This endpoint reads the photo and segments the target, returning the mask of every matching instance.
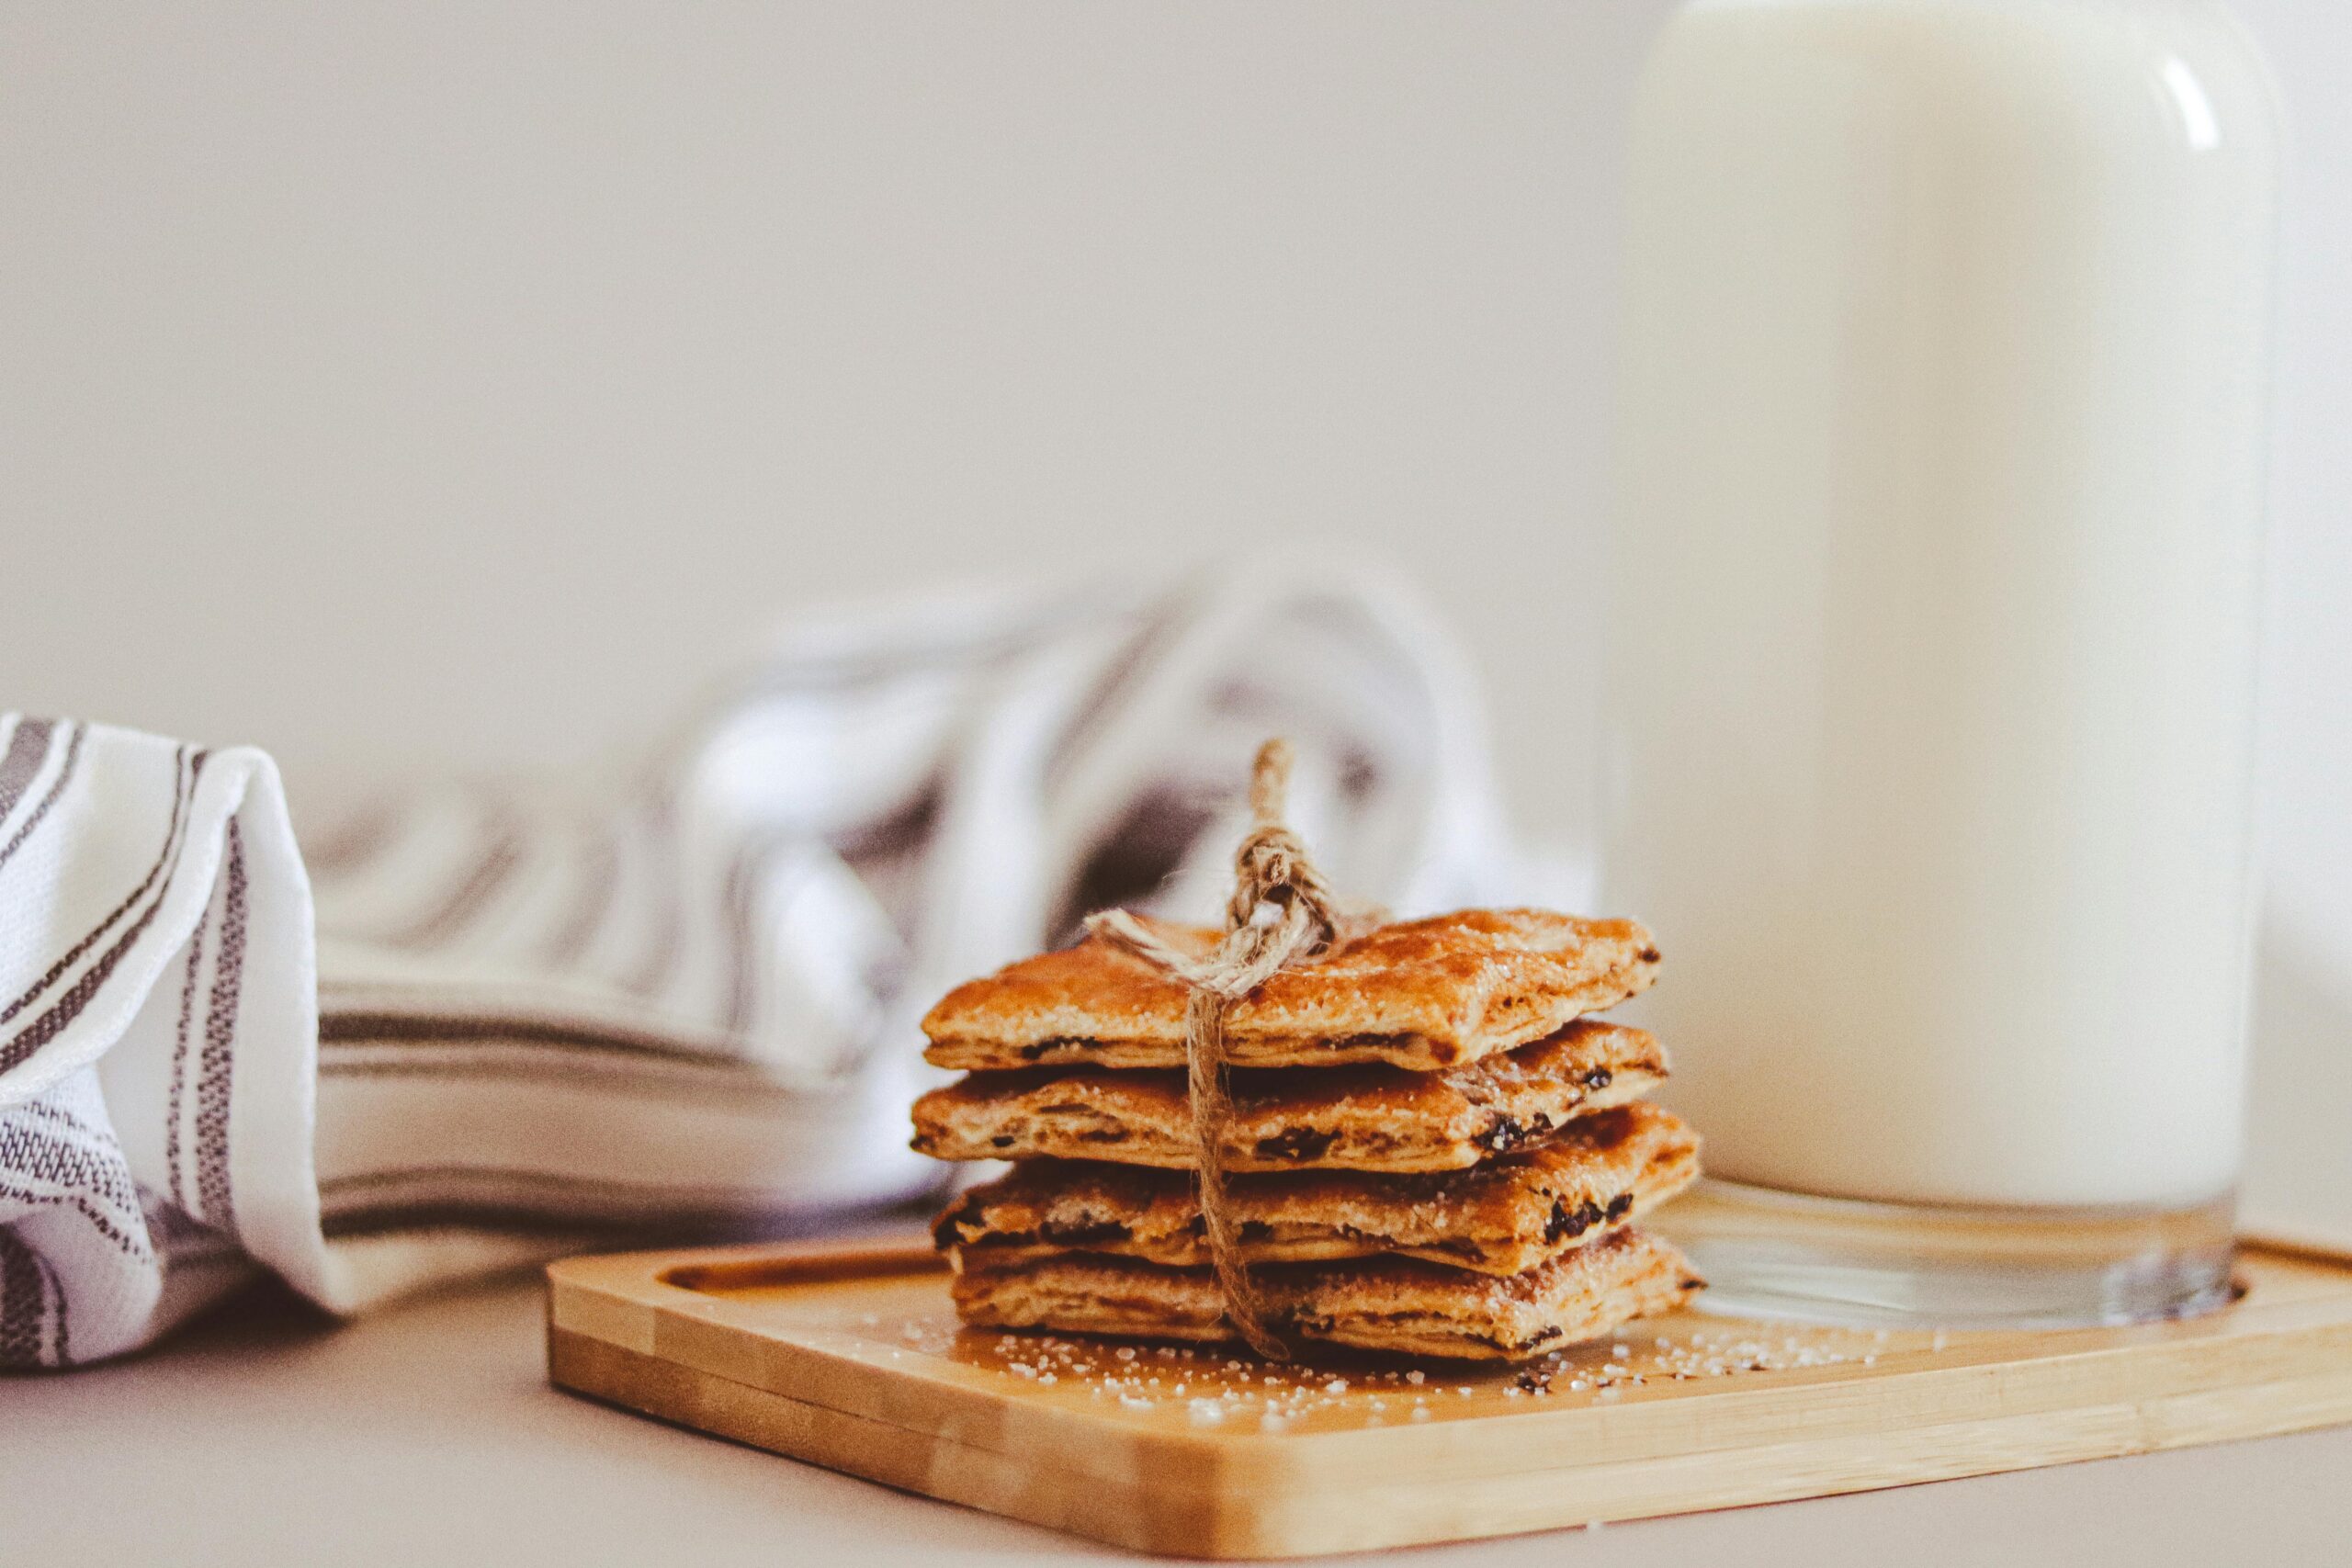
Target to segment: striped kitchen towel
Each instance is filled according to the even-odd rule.
[[[1253,746],[1280,731],[1300,750],[1293,814],[1340,886],[1402,910],[1577,892],[1505,853],[1474,690],[1453,654],[1406,597],[1374,579],[1265,564],[1172,587],[1115,585],[930,600],[807,623],[737,672],[660,744],[608,777],[555,788],[453,786],[388,799],[298,843],[271,760],[74,721],[0,716],[0,1367],[68,1367],[134,1349],[262,1269],[333,1311],[351,1313],[417,1286],[636,1234],[770,1230],[915,1193],[933,1179],[905,1146],[905,1106],[924,1082],[914,1021],[949,985],[1069,935],[1088,909],[1125,903],[1211,919],[1244,808],[1238,794]]]

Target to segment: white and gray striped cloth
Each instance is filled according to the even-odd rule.
[[[912,1194],[935,1179],[905,1148],[904,1108],[922,1079],[913,1021],[946,986],[1069,934],[1088,908],[1128,901],[1207,917],[1218,905],[1250,749],[1277,731],[1300,748],[1293,815],[1343,887],[1401,909],[1577,892],[1504,857],[1474,690],[1453,653],[1405,598],[1376,581],[1266,566],[1170,590],[1124,586],[930,601],[805,625],[736,675],[664,745],[613,778],[566,791],[460,786],[402,797],[298,844],[272,761],[81,722],[0,716],[0,1367],[68,1367],[134,1349],[263,1268],[332,1311],[350,1313],[418,1285],[575,1249],[613,1235],[767,1229]]]

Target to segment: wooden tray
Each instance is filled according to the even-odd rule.
[[[1274,1369],[1223,1352],[959,1331],[949,1306],[943,1264],[926,1247],[780,1246],[573,1258],[549,1268],[549,1371],[556,1384],[684,1425],[925,1495],[1148,1551],[1208,1557],[1294,1556],[1453,1540],[1854,1491],[2296,1430],[2352,1419],[2352,1263],[2257,1246],[2243,1258],[2241,1303],[2204,1320],[2117,1330],[1929,1334],[1787,1328],[1684,1313],[1524,1369],[1468,1371],[1358,1359]]]

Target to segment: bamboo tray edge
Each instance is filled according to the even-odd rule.
[[[1555,1401],[1511,1396],[1507,1373],[1464,1373],[1476,1388],[1418,1424],[1352,1424],[1349,1408],[1396,1392],[1373,1384],[1292,1431],[1204,1429],[1012,1377],[987,1351],[999,1336],[940,1337],[936,1315],[924,1315],[924,1343],[892,1343],[888,1323],[946,1311],[944,1275],[926,1247],[762,1246],[568,1259],[548,1268],[548,1377],[559,1386],[678,1424],[914,1492],[1144,1551],[1199,1557],[1292,1557],[1487,1536],[1879,1488],[2300,1430],[2352,1420],[2352,1265],[2337,1256],[2251,1244],[2241,1269],[2249,1292],[2239,1306],[2198,1322],[2040,1335],[1975,1334],[1888,1350],[1876,1366],[1848,1360]],[[1754,1329],[1791,1344],[1823,1331]],[[1669,1335],[1697,1332],[1685,1316],[1657,1325]],[[1698,1320],[1720,1334],[1743,1331],[1728,1320]]]

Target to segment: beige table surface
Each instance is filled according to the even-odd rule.
[[[275,1292],[245,1298],[141,1359],[63,1377],[0,1379],[0,1564],[687,1564],[973,1563],[1136,1560],[1070,1538],[909,1495],[652,1422],[552,1391],[544,1382],[537,1280],[515,1279],[411,1303],[339,1328]],[[1774,1565],[1838,1563],[2294,1564],[2352,1562],[2352,1427],[2334,1431],[1838,1498],[1390,1554],[1383,1562]]]

